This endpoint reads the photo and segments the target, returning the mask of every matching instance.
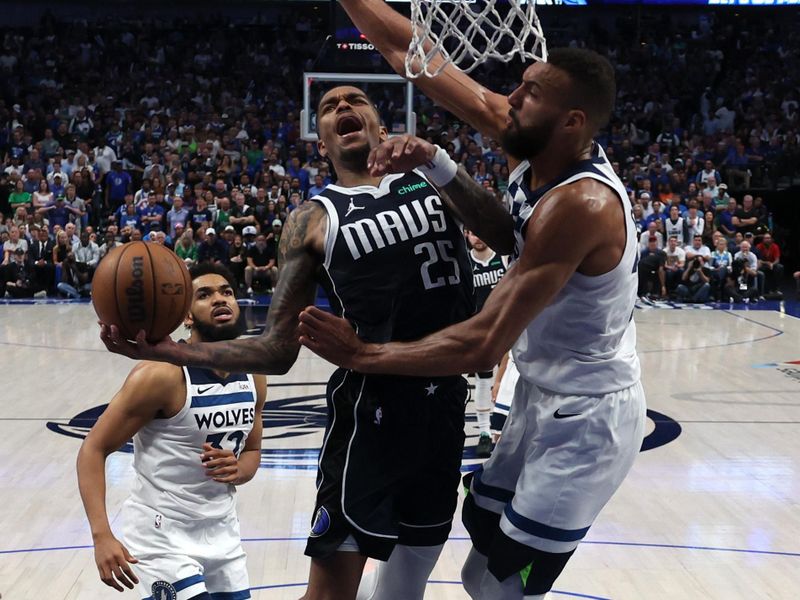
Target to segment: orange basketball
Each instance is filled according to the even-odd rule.
[[[127,339],[134,339],[140,330],[145,330],[148,342],[155,342],[164,338],[174,331],[182,322],[190,308],[192,295],[191,279],[185,263],[167,247],[158,244],[136,241],[113,249],[101,261],[94,275],[92,286],[92,298],[95,311],[102,322],[118,326],[123,337]]]

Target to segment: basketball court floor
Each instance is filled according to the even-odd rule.
[[[780,310],[689,310],[667,304],[635,311],[650,419],[645,447],[624,485],[600,517],[558,581],[552,597],[626,600],[697,599],[800,599],[800,320]],[[134,363],[106,352],[100,342],[93,312],[88,304],[0,305],[0,486],[0,590],[3,600],[85,600],[140,597],[136,592],[118,593],[100,583],[93,559],[90,533],[79,501],[74,465],[81,439]],[[324,422],[324,383],[333,367],[304,350],[288,376],[271,378],[266,408],[261,470],[253,481],[239,489],[238,504],[254,599],[298,599],[304,589],[309,563],[302,553],[313,510],[315,465]],[[465,599],[458,570],[470,546],[459,517],[432,577],[426,599]],[[108,459],[108,507],[113,526],[132,480],[132,454],[121,450]],[[468,419],[464,470],[474,468],[475,426],[472,418]]]

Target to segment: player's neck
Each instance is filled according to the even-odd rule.
[[[591,157],[592,142],[577,148],[548,148],[533,158],[529,159],[532,169],[530,188],[535,190],[553,181],[575,164]]]
[[[473,248],[471,251],[474,258],[482,262],[485,262],[491,259],[494,254],[493,250],[487,246],[484,250],[479,251]]]
[[[368,186],[379,187],[381,181],[383,177],[372,177],[367,170],[351,170],[341,165],[336,168],[338,177],[337,181],[337,185],[347,188],[361,186]]]
[[[193,344],[205,343],[196,329],[192,329],[192,332],[189,339],[186,343]],[[221,371],[214,369],[209,369],[220,379],[226,379],[230,373]]]

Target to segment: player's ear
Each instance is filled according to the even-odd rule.
[[[565,127],[571,129],[578,129],[583,128],[586,123],[587,119],[585,111],[575,109],[568,111],[567,116],[565,123]]]
[[[186,316],[183,323],[186,328],[189,329],[192,327],[194,320],[191,310]]]
[[[327,151],[325,143],[320,139],[317,142],[317,146],[319,154],[323,157],[327,157]]]
[[[379,131],[379,138],[381,142],[383,142],[387,140],[389,136],[388,129],[384,126],[380,126]]]

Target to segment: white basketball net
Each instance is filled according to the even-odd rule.
[[[521,59],[547,60],[546,41],[535,8],[535,0],[454,0],[411,0],[412,37],[405,61],[407,78],[416,78],[422,75],[435,78],[450,63],[465,72],[469,72],[490,58],[508,63],[517,53]]]

